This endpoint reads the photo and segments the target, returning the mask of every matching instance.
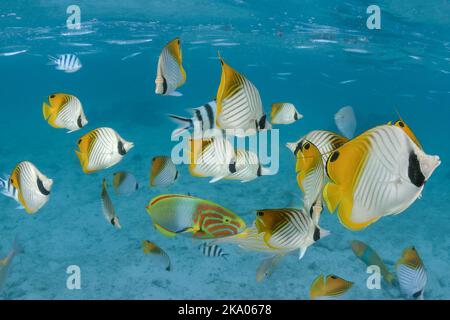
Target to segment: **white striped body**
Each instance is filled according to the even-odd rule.
[[[217,123],[219,128],[225,130],[233,130],[236,136],[243,136],[255,134],[259,130],[269,129],[270,125],[267,121],[263,108],[262,103],[258,89],[245,77],[229,66],[221,59],[222,67],[222,71],[221,82],[218,90],[216,99],[217,103]]]
[[[273,105],[272,103],[271,118],[271,123],[274,124],[290,124],[298,120],[303,118],[303,115],[300,114],[292,103],[274,103]]]
[[[211,244],[209,244],[205,242],[206,243],[202,243],[199,247],[200,252],[205,256],[208,257],[224,257],[224,258],[229,254],[226,254],[222,248],[217,245]]]
[[[170,185],[174,183],[178,177],[178,171],[176,166],[173,162],[170,157],[163,156],[153,157],[152,161],[150,177],[150,186],[156,186],[165,187]]]
[[[77,153],[78,156],[85,172],[92,172],[108,168],[118,163],[130,149],[134,146],[133,143],[124,140],[115,130],[105,127],[98,128],[84,135],[79,141],[80,152]],[[86,138],[87,142],[80,142]]]
[[[396,271],[399,284],[401,290],[403,294],[410,298],[418,299],[423,300],[424,289],[427,282],[427,276],[425,270],[422,265],[415,268],[403,264],[399,264],[401,265],[396,266]]]
[[[157,72],[157,76],[155,82],[156,86],[155,93],[165,95],[175,95],[175,90],[179,87],[183,85],[186,79],[185,73],[183,68],[181,64],[181,55],[180,42],[178,37],[167,44],[163,49],[159,57],[158,61]]]
[[[59,70],[63,71],[67,73],[72,73],[76,72],[83,67],[80,60],[76,55],[72,54],[62,54],[55,58],[56,57],[49,57],[52,63],[56,65],[56,69]]]
[[[49,97],[50,106],[44,104],[44,108],[49,108],[49,112],[58,114],[50,115],[47,119],[52,126],[59,128],[65,128],[72,132],[80,129],[85,126],[88,122],[85,115],[83,110],[82,105],[78,98],[72,95],[66,94],[64,97],[64,102],[60,109],[52,105],[52,99],[53,95]]]
[[[53,181],[40,172],[31,162],[23,161],[16,166],[9,179],[10,182],[16,190],[11,193],[16,201],[24,207],[27,213],[32,214],[36,212],[44,206],[48,202]]]
[[[12,184],[10,180],[10,176],[8,175],[7,174],[4,178],[0,178],[0,193],[1,193],[6,196],[14,199],[17,201],[19,201],[18,196],[18,191]]]
[[[258,156],[254,153],[250,151],[244,150],[238,150],[236,153],[236,157],[235,168],[231,171],[235,171],[229,175],[224,178],[230,180],[239,180],[243,182],[251,181],[261,175],[261,167]]]
[[[293,209],[286,208],[288,209],[277,209],[279,215],[284,215],[285,223],[279,225],[276,229],[272,231],[272,234],[267,241],[268,245],[274,248],[280,248],[294,250],[299,248],[304,250],[315,242],[314,235],[317,227],[310,216],[305,210]]]
[[[202,148],[193,152],[200,152],[195,159],[195,163],[193,163],[188,167],[192,175],[202,177],[211,177],[215,178],[210,182],[214,182],[230,174],[230,164],[232,165],[235,161],[235,155],[233,147],[228,139],[221,137],[210,138],[210,142],[204,148],[201,143],[194,148]]]

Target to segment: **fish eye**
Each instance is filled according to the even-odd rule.
[[[405,124],[401,121],[399,121],[398,124],[400,127],[405,127]]]
[[[265,214],[261,211],[258,211],[257,214],[258,216],[262,216]]]
[[[49,97],[51,98],[55,98],[55,95],[53,94]]]
[[[78,142],[78,146],[82,141],[82,139],[79,139]]]
[[[229,223],[230,222],[230,218],[226,217],[225,216],[224,221],[225,223]]]
[[[333,162],[337,160],[339,156],[339,152],[337,151],[333,152],[333,153],[330,158],[330,162]]]
[[[307,142],[304,146],[304,149],[308,150],[310,148],[310,144],[308,143]]]
[[[331,275],[331,278],[336,280],[337,278],[337,276],[333,275]]]

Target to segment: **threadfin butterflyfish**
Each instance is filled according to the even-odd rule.
[[[35,213],[43,207],[48,202],[50,195],[53,181],[39,171],[34,164],[28,161],[23,161],[16,165],[10,176],[6,176],[4,181],[2,178],[2,188],[1,193],[16,200],[20,204],[20,208],[24,208],[27,213],[31,214]]]
[[[245,222],[237,215],[231,211],[213,202],[206,200],[190,196],[173,194],[164,194],[152,199],[146,208],[156,229],[166,236],[175,236],[178,234],[191,234],[193,238],[204,239],[211,239],[230,236],[237,234],[244,230],[246,226]]]
[[[283,103],[273,103],[270,115],[270,122],[273,124],[289,124],[293,123],[298,120],[303,118],[303,115],[299,113],[292,103],[281,102]]]
[[[172,268],[170,259],[167,253],[157,245],[156,244],[152,242],[147,240],[143,240],[142,243],[142,247],[144,254],[148,254],[153,256],[158,259],[164,267],[166,271],[171,271]]]
[[[391,285],[395,283],[395,276],[390,272],[385,264],[378,254],[369,246],[361,241],[354,240],[350,242],[352,250],[356,256],[368,266],[374,265],[378,266],[383,277],[387,283]]]
[[[157,71],[157,75],[155,81],[156,87],[155,92],[156,94],[176,96],[180,96],[183,95],[175,90],[183,85],[186,80],[186,73],[182,65],[182,59],[181,42],[179,38],[176,38],[171,41],[163,48],[158,60]]]
[[[348,141],[348,139],[335,133],[330,131],[318,130],[314,130],[305,135],[295,142],[290,142],[285,145],[295,154],[296,156],[302,145],[304,140],[306,140],[314,144],[317,148],[322,156],[324,167],[328,158],[332,152],[344,144]]]
[[[232,145],[229,140],[223,137],[213,137],[215,138],[203,139],[191,139],[189,142],[189,172],[196,177],[212,177],[210,183],[216,182],[233,173],[236,172],[236,156]]]
[[[422,261],[415,247],[409,247],[404,250],[400,259],[396,262],[395,268],[398,280],[400,286],[401,292],[409,298],[420,300],[424,300],[424,289],[426,285],[427,281],[427,275]]]
[[[117,216],[111,199],[107,191],[107,184],[106,179],[103,179],[102,182],[101,200],[102,210],[104,216],[106,220],[116,228],[121,230],[121,224],[120,226],[119,220]]]
[[[115,172],[113,175],[113,187],[116,194],[124,195],[128,195],[131,194],[137,190],[138,190],[139,186],[139,185],[134,175],[128,172],[124,171],[118,171],[120,172]]]
[[[270,129],[270,124],[267,120],[267,116],[264,112],[260,95],[258,89],[245,77],[228,65],[219,55],[222,67],[221,81],[216,95],[217,111],[217,127],[224,130],[234,131],[234,135],[239,136],[246,136],[256,134],[257,131]]]
[[[304,207],[313,219],[316,224],[318,224],[321,212],[323,207],[322,202],[322,194],[324,183],[324,167],[321,154],[316,146],[312,143],[305,139],[304,139],[297,149],[296,158],[296,167],[295,167],[297,178],[297,182],[303,193],[303,199]]]
[[[259,233],[264,233],[264,240],[267,245],[275,249],[283,249],[292,250],[299,249],[299,260],[303,257],[308,247],[325,236],[329,235],[329,231],[323,229],[316,225],[305,209],[284,208],[278,209],[268,209],[258,210],[255,222],[255,225]]]
[[[78,141],[78,148],[80,149],[75,151],[80,161],[83,171],[88,174],[111,167],[121,161],[124,156],[134,147],[134,144],[125,140],[113,129],[105,127],[101,127],[93,130],[82,136]]]
[[[328,275],[325,277],[322,273],[312,282],[310,290],[310,300],[332,300],[337,299],[346,293],[353,286],[353,282],[348,281],[335,275]]]
[[[150,186],[155,187],[164,187],[168,186],[172,184],[177,180],[179,173],[176,166],[173,162],[170,157],[166,156],[157,156],[152,158],[151,164],[150,175]]]
[[[382,125],[369,130],[348,142],[336,150],[329,156],[326,166],[326,171],[330,181],[325,186],[323,192],[324,199],[330,212],[337,210],[340,222],[346,227],[352,230],[361,230],[384,216],[398,214],[408,208],[421,194],[425,183],[440,163],[439,157],[425,154],[408,136],[400,127],[389,125]]]
[[[43,112],[44,118],[52,127],[59,128],[64,128],[69,130],[68,133],[79,130],[80,129],[87,125],[88,121],[86,117],[81,103],[78,98],[72,95],[63,93],[56,93],[48,96],[48,102],[43,102]]]
[[[49,64],[54,65],[55,65],[56,70],[58,70],[63,71],[67,73],[74,73],[78,71],[82,68],[82,64],[79,58],[79,57],[74,54],[61,54],[56,57],[52,56],[49,56],[49,60],[50,60]]]
[[[271,173],[270,169],[262,166],[258,157],[255,153],[247,150],[237,150],[235,158],[235,162],[230,164],[229,168],[230,174],[223,179],[232,180],[238,180],[242,182],[247,182],[255,179],[260,176],[266,175],[270,175]]]
[[[354,135],[356,128],[357,123],[356,120],[355,114],[353,108],[350,106],[344,106],[336,113],[334,117],[335,123],[340,132],[347,138],[351,139]]]

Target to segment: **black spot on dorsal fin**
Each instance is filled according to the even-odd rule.
[[[314,232],[313,239],[314,241],[318,241],[320,238],[320,230],[316,225]]]
[[[123,156],[124,155],[127,153],[122,142],[122,141],[119,140],[118,145],[118,153]]]
[[[417,155],[413,152],[411,152],[409,156],[408,171],[408,176],[410,180],[414,185],[418,187],[422,187],[423,186],[425,182],[425,178],[422,172],[421,171],[420,164],[418,160]]]
[[[37,181],[37,186],[39,190],[43,195],[48,196],[50,193],[50,191],[46,190],[41,179],[38,176]]]

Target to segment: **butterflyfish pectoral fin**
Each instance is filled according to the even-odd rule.
[[[171,92],[167,95],[177,97],[183,96],[184,95],[180,92],[178,91],[174,91],[172,92]]]
[[[342,196],[339,186],[333,183],[329,183],[324,187],[323,192],[323,198],[327,206],[328,210],[330,213],[334,213],[334,212],[341,202]]]

